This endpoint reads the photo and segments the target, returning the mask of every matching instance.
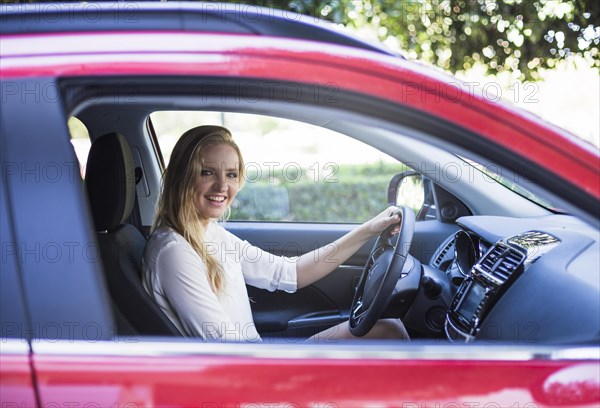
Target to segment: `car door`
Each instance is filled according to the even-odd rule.
[[[587,354],[574,349],[571,356],[550,348],[496,350],[491,362],[488,348],[452,349],[445,345],[429,346],[416,353],[414,347],[392,343],[341,344],[334,339],[326,339],[321,345],[288,338],[256,344],[212,344],[193,339],[153,338],[115,333],[109,310],[109,298],[100,279],[102,267],[92,252],[67,252],[60,259],[50,250],[59,242],[75,249],[94,243],[80,180],[40,173],[5,173],[9,187],[3,196],[20,206],[17,212],[2,208],[2,227],[3,247],[13,239],[34,250],[12,254],[4,252],[21,273],[22,288],[12,294],[27,293],[22,313],[16,301],[8,308],[3,307],[2,380],[2,402],[4,406],[115,406],[131,408],[150,406],[198,406],[207,408],[228,406],[331,407],[370,405],[398,406],[403,404],[430,405],[445,403],[471,404],[472,399],[491,399],[500,406],[563,402],[574,393],[579,397],[566,400],[578,404],[592,404],[597,400],[583,385],[596,364],[585,361]],[[77,163],[67,137],[66,118],[59,105],[24,107],[17,104],[2,113],[45,111],[44,122],[23,122],[16,113],[3,118],[3,125],[12,132],[2,134],[4,163],[22,163],[34,169],[39,161],[41,169],[52,163]],[[3,340],[11,326],[4,323],[26,320],[23,315],[31,316],[30,345],[18,338]],[[10,287],[10,264],[2,263],[2,301],[12,299],[3,292]],[[561,379],[567,376],[575,381],[575,391],[563,391]],[[54,132],[41,132],[41,125],[55,124]],[[341,234],[345,229],[327,226],[328,233]],[[14,238],[4,232],[11,224],[15,232]],[[304,233],[321,234],[308,227]],[[9,134],[26,140],[8,139]]]
[[[420,342],[409,344],[370,342],[310,344],[283,339],[283,344],[214,344],[192,339],[154,338],[116,335],[111,330],[110,301],[102,287],[101,266],[80,255],[77,262],[51,262],[55,258],[45,257],[43,262],[30,263],[19,260],[26,309],[35,325],[31,337],[31,366],[35,376],[35,385],[41,405],[78,406],[249,406],[253,404],[264,406],[408,406],[468,406],[487,404],[491,406],[577,405],[598,406],[597,347],[569,347],[535,344],[499,346],[495,343],[468,346]],[[11,179],[8,195],[17,209],[12,216],[16,240],[35,248],[35,243],[64,242],[68,247],[90,243],[92,224],[86,212],[80,180],[70,184],[65,179],[55,180],[52,176],[37,184],[27,172],[27,183]],[[61,109],[69,103],[55,100],[50,106],[34,105],[24,110],[3,104],[2,131],[20,137],[3,146],[15,163],[42,164],[75,161],[65,125],[67,115]],[[33,54],[17,57],[10,68],[2,71],[23,89],[35,89],[36,84],[59,88],[45,77],[25,85],[23,79],[49,72],[84,76],[129,74],[156,69],[161,85],[178,82],[171,75],[182,66],[172,62],[174,53],[143,54],[143,60],[121,65],[124,52],[116,57],[105,51],[96,62],[81,63],[77,58],[69,59],[70,47],[64,47],[64,55],[53,58],[51,68]],[[209,60],[210,72],[225,75],[231,67],[236,67],[236,75],[244,75],[244,66],[236,57],[228,66],[229,53]],[[511,123],[512,129],[500,133],[501,137],[529,140],[529,136]],[[187,63],[185,74],[202,69],[193,55],[177,54]],[[378,75],[369,75],[374,90],[400,92],[390,84],[382,87]],[[437,104],[431,110],[445,111],[469,111],[465,106]],[[255,58],[262,73],[266,65],[278,73],[274,59]],[[156,92],[152,97],[184,104],[186,99]],[[568,171],[586,174],[578,165],[578,160],[566,157]],[[299,75],[307,71],[303,61],[286,65]],[[458,115],[464,127],[478,128],[472,116],[467,120]],[[41,39],[42,46],[60,44],[61,38]],[[346,86],[363,83],[339,76],[340,83]],[[489,127],[481,126],[481,132],[502,127],[490,118]],[[21,94],[7,102],[20,106]],[[56,337],[56,323],[65,329]],[[346,68],[329,72],[333,78]],[[122,44],[131,45],[135,40],[129,37]]]
[[[488,348],[453,349],[445,345],[429,346],[418,351],[407,344],[369,342],[341,344],[334,339],[326,339],[320,344],[309,344],[300,339],[286,338],[276,341],[271,339],[261,344],[213,344],[194,339],[153,338],[116,333],[109,310],[110,299],[103,286],[101,264],[93,253],[74,249],[93,249],[92,223],[88,215],[80,178],[56,177],[56,173],[10,171],[5,165],[8,196],[12,211],[0,211],[9,222],[2,222],[3,240],[13,240],[33,250],[6,255],[18,268],[23,286],[13,293],[24,293],[24,311],[19,313],[18,302],[2,310],[4,323],[29,317],[30,346],[18,338],[2,342],[2,401],[4,406],[34,406],[115,406],[131,408],[150,406],[199,406],[207,408],[229,406],[333,407],[367,405],[397,406],[403,404],[432,405],[449,401],[472,405],[469,401],[490,398],[500,406],[562,402],[573,393],[562,392],[561,378],[575,379],[577,404],[597,402],[583,385],[595,363],[587,363],[585,350],[575,350],[569,355],[545,348],[497,350],[491,362]],[[17,103],[2,112],[4,126],[2,135],[4,164],[23,163],[22,169],[50,169],[54,163],[77,163],[67,136],[66,117],[59,104],[24,106]],[[21,116],[35,112],[45,112],[42,122],[22,121]],[[8,288],[10,265],[3,263],[1,290]],[[56,244],[73,249],[57,259]],[[328,233],[341,234],[345,229],[327,226]],[[11,224],[15,234],[11,236],[4,233]],[[51,126],[54,131],[44,132],[41,127]],[[12,298],[3,292],[1,301]],[[3,331],[13,326],[3,324]]]

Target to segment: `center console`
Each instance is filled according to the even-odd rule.
[[[469,275],[461,284],[452,302],[446,318],[445,327],[447,337],[453,341],[470,341],[474,340],[485,317],[501,295],[524,270],[527,265],[558,244],[558,239],[545,233],[531,231],[526,233],[501,241],[492,246],[479,260],[473,267]]]

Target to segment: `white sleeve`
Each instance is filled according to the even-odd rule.
[[[156,266],[159,273],[159,279],[165,295],[178,318],[186,334],[192,336],[199,336],[207,340],[234,341],[244,341],[243,336],[224,310],[209,283],[205,264],[197,253],[188,245],[178,242],[170,241],[159,252]]]
[[[243,275],[246,283],[253,286],[271,291],[280,290],[288,292],[295,292],[297,289],[297,275],[296,270],[297,258],[277,256],[263,250],[241,239],[228,231],[224,230],[233,242],[236,248],[240,248],[240,261]]]

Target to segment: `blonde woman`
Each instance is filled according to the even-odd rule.
[[[151,235],[146,247],[142,263],[143,285],[178,329],[186,336],[194,336],[213,341],[261,341],[254,324],[246,284],[273,291],[280,290],[291,292],[311,284],[333,271],[372,237],[399,220],[397,215],[391,216],[388,209],[326,247],[317,250],[319,256],[309,253],[295,258],[279,257],[269,254],[228,232],[216,221],[225,218],[231,204],[244,182],[244,164],[242,155],[229,130],[218,126],[200,126],[185,132],[174,147],[168,167],[164,175],[162,191]],[[392,319],[379,321],[367,336],[382,338],[409,338],[400,320]],[[346,322],[328,330],[325,338],[352,338]],[[327,256],[328,252],[335,251],[335,256]]]

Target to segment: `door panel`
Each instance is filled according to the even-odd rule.
[[[248,286],[248,292],[251,302],[255,324],[263,337],[306,337],[346,320],[356,285],[365,262],[374,243],[373,238],[351,257],[343,266],[319,281],[292,294],[284,292],[273,292]],[[298,256],[329,244],[357,226],[350,224],[269,223],[251,222],[228,222],[225,226],[229,231],[266,251],[283,256]]]
[[[255,324],[263,337],[307,337],[343,321],[347,319],[354,292],[364,265],[375,242],[374,237],[338,269],[319,281],[292,294],[284,292],[273,292],[248,286],[248,292],[251,302]],[[247,222],[227,222],[224,227],[239,237],[275,255],[297,256],[329,244],[358,226],[354,224],[330,224]],[[411,254],[426,264],[437,247],[445,238],[456,230],[455,225],[432,220],[416,223]]]
[[[292,256],[297,256],[322,247],[334,241],[358,226],[354,224],[299,223],[279,222],[237,222],[225,222],[224,227],[237,236],[275,255]],[[351,265],[363,265],[374,242],[373,238],[345,263]]]

